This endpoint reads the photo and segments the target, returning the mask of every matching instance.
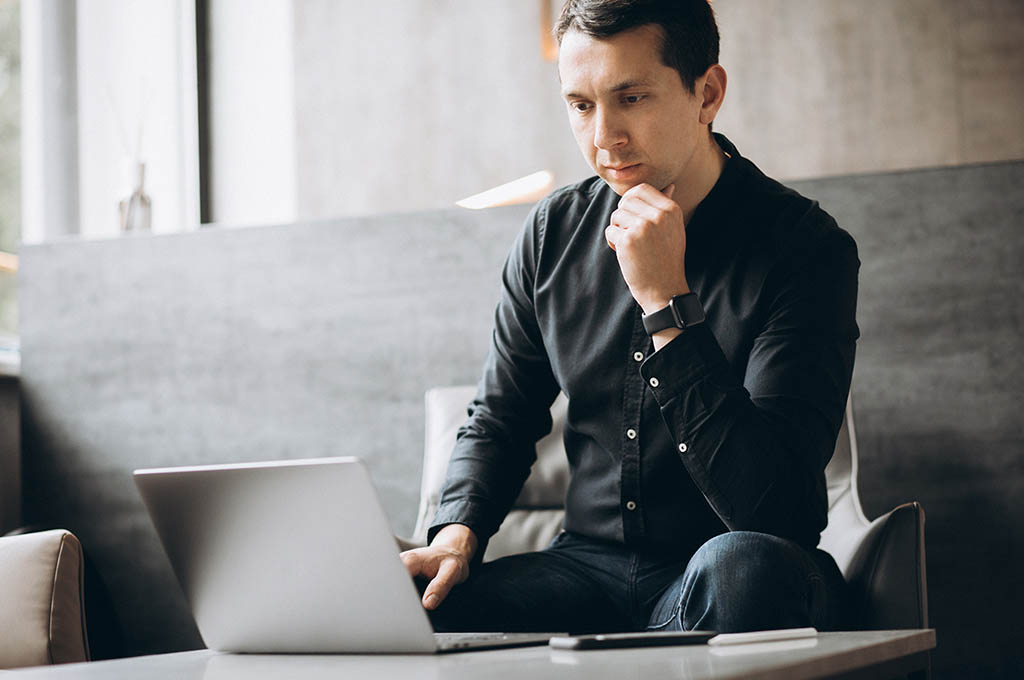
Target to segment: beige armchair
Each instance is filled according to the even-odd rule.
[[[924,541],[924,510],[917,502],[903,504],[870,522],[862,511],[857,488],[857,447],[851,402],[848,406],[834,454],[826,470],[830,519],[818,545],[834,557],[853,592],[857,627],[867,629],[924,628],[928,625]],[[488,545],[484,560],[544,548],[560,530],[568,475],[567,459],[562,442],[567,402],[560,394],[552,406],[553,432],[538,442],[536,463],[514,507]],[[476,393],[473,386],[434,388],[425,394],[426,415],[425,448],[419,512],[411,544],[423,545],[438,503],[438,499],[457,431],[466,419],[466,407]]]
[[[63,529],[0,537],[0,668],[8,668],[88,661],[89,655],[83,600],[83,555],[80,543],[74,535]]]

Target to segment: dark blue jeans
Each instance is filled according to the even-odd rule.
[[[468,580],[454,589],[430,618],[437,631],[560,631],[576,633],[645,630],[712,630],[722,632],[813,626],[822,631],[844,628],[846,585],[832,557],[821,550],[809,550],[782,538],[754,532],[728,532],[709,540],[687,560],[644,555],[618,545],[563,532],[543,551],[510,556],[474,567]]]

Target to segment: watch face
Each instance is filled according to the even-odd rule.
[[[705,316],[703,308],[695,292],[680,296],[676,296],[672,298],[670,303],[676,322],[677,327],[684,328],[701,323],[705,320]]]

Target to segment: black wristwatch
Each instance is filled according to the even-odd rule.
[[[675,327],[682,329],[705,322],[705,314],[702,306],[696,294],[691,292],[686,294],[672,297],[667,306],[642,318],[645,329],[648,335],[652,335],[662,330]]]

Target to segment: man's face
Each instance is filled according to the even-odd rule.
[[[674,183],[685,183],[693,171],[692,162],[697,145],[708,134],[707,125],[699,121],[702,99],[687,91],[677,71],[663,63],[660,56],[661,29],[653,24],[628,30],[608,38],[595,38],[573,30],[564,34],[560,47],[558,64],[563,96],[576,142],[592,168],[619,196],[637,184],[648,183],[661,190]],[[697,81],[696,92],[702,92],[704,81],[703,77]]]

